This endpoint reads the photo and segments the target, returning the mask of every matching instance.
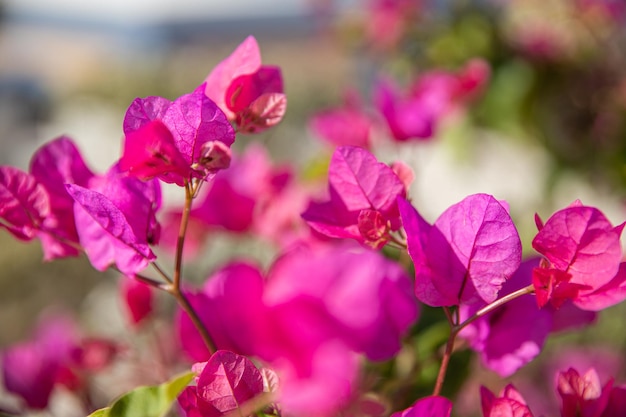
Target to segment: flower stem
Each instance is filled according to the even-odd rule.
[[[168,292],[175,298],[180,306],[188,315],[195,327],[198,331],[211,355],[216,352],[215,344],[206,327],[196,312],[187,298],[180,289],[173,286],[169,286]]]
[[[194,188],[190,182],[185,182],[185,203],[183,208],[176,249],[176,253],[174,275],[171,284],[166,287],[166,291],[170,293],[175,298],[182,309],[186,312],[201,336],[211,355],[216,351],[215,344],[206,327],[199,317],[187,298],[181,290],[182,260],[185,237],[188,225],[191,208],[194,195]]]
[[[186,232],[189,220],[193,197],[191,186],[189,182],[185,182],[185,203],[183,208],[176,248],[175,263],[173,286],[179,292],[182,270],[182,258]]]
[[[530,294],[534,292],[534,287],[529,285],[494,301],[490,304],[477,311],[474,315],[470,317],[463,322],[455,325],[455,321],[452,317],[449,308],[443,307],[451,327],[450,334],[444,352],[433,392],[433,395],[439,395],[442,389],[446,373],[454,347],[455,339],[461,330],[479,318],[482,317],[514,299],[526,294]]]

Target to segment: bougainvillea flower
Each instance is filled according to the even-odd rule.
[[[486,417],[534,417],[522,396],[513,386],[509,384],[502,391],[498,397],[486,388],[482,386],[480,391],[483,416]]]
[[[399,412],[393,413],[390,417],[450,417],[452,410],[452,403],[448,398],[437,396],[429,396],[418,400],[411,406],[404,410]]]
[[[43,317],[38,324],[32,338],[9,347],[2,352],[2,375],[6,390],[22,398],[28,407],[34,409],[43,409],[47,407],[54,387],[60,383],[70,390],[77,390],[83,387],[85,382],[82,377],[88,373],[98,371],[110,363],[117,349],[117,344],[110,341],[98,340],[102,346],[107,345],[114,348],[107,349],[111,353],[104,358],[102,354],[95,354],[95,340],[83,339],[79,333],[77,326],[73,319],[67,315],[56,312]],[[97,355],[100,359],[96,368],[94,359]]]
[[[136,279],[125,277],[121,277],[119,283],[120,295],[125,307],[130,324],[134,326],[144,322],[145,319],[149,317],[153,310],[153,300],[154,296],[153,291],[150,286]]]
[[[533,282],[538,303],[540,307],[549,302],[557,308],[564,300],[571,299],[576,305],[578,298],[587,297],[579,307],[593,308],[594,293],[604,287],[611,294],[615,294],[615,302],[619,300],[623,278],[619,273],[622,254],[620,237],[625,224],[614,227],[598,208],[584,206],[578,200],[572,205],[553,214],[545,224],[537,217],[537,223],[539,230],[532,243],[534,249],[546,258],[541,265],[533,271]],[[598,301],[597,307],[601,307],[608,302]]]
[[[182,96],[172,102],[161,97],[136,98],[126,112],[123,124],[125,136],[124,152],[120,160],[121,169],[143,179],[158,178],[166,182],[181,185],[191,177],[205,179],[219,170],[227,167],[230,159],[230,147],[235,139],[234,130],[219,107],[204,94],[204,83],[193,92]]]
[[[78,333],[74,323],[68,316],[56,314],[48,317],[40,322],[32,339],[9,347],[2,354],[2,361],[3,379],[7,391],[22,397],[29,408],[40,409],[47,407],[52,390],[57,381],[57,377],[62,367],[69,361],[71,351],[78,341]]]
[[[376,87],[374,100],[378,110],[384,118],[392,138],[398,141],[406,141],[412,139],[427,139],[433,137],[436,128],[437,118],[437,114],[423,103],[419,100],[412,97],[403,97],[399,89],[391,80],[385,79],[379,81]]]
[[[358,351],[373,360],[389,359],[400,350],[400,340],[417,318],[417,302],[413,296],[410,280],[402,268],[375,252],[352,245],[294,249],[280,257],[271,267],[265,280],[256,268],[242,263],[233,263],[221,269],[208,280],[201,292],[189,295],[189,299],[214,339],[218,348],[227,347],[237,353],[256,356],[270,365],[277,373],[281,382],[281,406],[298,414],[328,416],[348,404],[354,394],[358,367]],[[184,349],[194,360],[206,360],[209,355],[185,314],[179,314],[178,329]],[[305,279],[311,272],[315,270],[315,279]]]
[[[608,405],[613,387],[613,379],[611,379],[602,387],[597,372],[592,367],[581,376],[576,369],[570,368],[567,371],[559,373],[557,377],[557,390],[561,398],[561,413],[562,417],[581,417],[604,416],[603,411]]]
[[[377,161],[375,157],[365,149],[346,146],[337,148],[333,154],[329,168],[329,200],[321,202],[311,202],[302,217],[313,229],[327,236],[337,238],[352,238],[363,244],[379,249],[389,241],[388,231],[400,229],[400,221],[395,197],[406,195],[406,190],[402,182],[388,165]]]
[[[114,165],[105,175],[93,177],[89,183],[89,189],[73,184],[67,184],[66,188],[75,201],[74,212],[80,242],[94,268],[103,271],[114,263],[123,274],[131,276],[143,269],[156,257],[148,245],[158,243],[159,235],[159,226],[155,216],[161,201],[159,183],[155,180],[145,182],[119,172],[118,166]]]
[[[385,50],[395,48],[410,25],[414,25],[423,6],[421,1],[409,0],[369,0],[366,5],[367,15],[365,31],[365,35],[369,42],[374,48]]]
[[[326,316],[347,344],[357,351],[365,353],[367,357],[373,360],[387,360],[399,351],[401,338],[418,316],[416,301],[412,294],[410,279],[398,265],[388,261],[377,253],[364,250],[358,251],[340,247],[324,247],[314,250],[304,248],[288,252],[274,263],[268,275],[268,281],[264,297],[267,304],[278,305],[301,297],[314,300],[320,310],[320,315]],[[312,270],[316,271],[316,280],[293,278],[305,276]]]
[[[309,127],[314,134],[320,138],[335,146],[356,146],[368,149],[370,146],[370,137],[373,126],[372,120],[365,112],[356,91],[348,91],[345,95],[344,102],[342,106],[321,111],[312,116],[309,122]]]
[[[178,400],[181,407],[187,417],[220,417],[236,411],[244,404],[263,392],[264,387],[262,374],[248,358],[225,350],[217,350],[205,364],[198,364],[194,369],[200,369],[196,386],[187,387],[181,394]]]
[[[252,144],[246,148],[245,152],[238,157],[234,157],[230,168],[217,174],[214,180],[206,188],[206,194],[200,197],[198,203],[192,210],[191,217],[197,220],[206,227],[218,227],[235,232],[243,232],[249,230],[253,225],[255,213],[264,202],[269,201],[279,192],[290,179],[291,174],[287,168],[273,166],[265,149],[260,145]]]
[[[434,136],[442,118],[458,110],[469,100],[475,97],[486,83],[490,73],[489,68],[483,60],[472,60],[456,74],[442,71],[433,71],[424,74],[419,78],[403,93],[391,80],[381,79],[376,87],[374,100],[377,108],[384,118],[393,138],[398,141],[405,141],[413,139],[428,139]]]
[[[47,191],[50,201],[50,213],[46,218],[44,224],[45,233],[39,235],[44,253],[44,260],[50,260],[79,254],[77,249],[67,243],[71,242],[78,243],[78,237],[75,225],[73,210],[73,200],[66,191],[65,184],[69,183],[87,187],[88,182],[94,175],[86,165],[78,149],[69,137],[62,136],[45,144],[34,153],[30,162],[30,172]]]
[[[506,208],[492,196],[485,194],[476,194],[468,197],[446,210],[432,225],[428,224],[404,198],[398,198],[398,203],[407,237],[408,250],[415,266],[415,292],[418,299],[431,306],[449,306],[484,302],[489,303],[495,300],[503,284],[517,269],[521,260],[521,243],[518,233]]]
[[[261,131],[280,122],[286,110],[286,97],[283,93],[283,84],[281,72],[278,67],[262,65],[260,51],[255,37],[249,36],[226,58],[217,65],[206,78],[205,94],[218,105],[230,120],[235,122],[239,131],[252,133]]]

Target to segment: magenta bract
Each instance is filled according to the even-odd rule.
[[[44,187],[31,175],[16,168],[3,165],[0,169],[0,220],[0,226],[5,228],[18,239],[25,240],[31,240],[36,236],[50,212],[50,201],[49,196]]]
[[[208,278],[201,292],[187,294],[189,300],[210,333],[218,349],[224,349],[243,354],[252,354],[257,343],[263,337],[262,333],[265,326],[262,300],[263,288],[263,277],[255,266],[243,262],[237,263],[233,262],[217,271]],[[204,343],[187,314],[179,311],[176,322],[177,329],[183,349],[193,361],[205,361],[211,356]]]
[[[130,324],[137,326],[152,314],[153,307],[153,292],[150,286],[135,279],[125,277],[121,277],[119,282],[120,294],[127,310]]]
[[[78,335],[75,324],[69,317],[57,313],[48,317],[40,322],[32,339],[9,347],[1,353],[3,378],[5,386],[8,391],[21,397],[29,408],[38,409],[43,409],[47,407],[53,388],[60,380],[63,369],[69,366],[71,359],[71,353],[78,343]]]
[[[141,227],[137,221],[133,222],[140,230],[136,232],[124,213],[111,200],[101,193],[68,183],[67,190],[75,201],[74,211],[80,242],[94,268],[103,271],[114,263],[123,274],[131,276],[143,269],[156,257],[150,249],[147,239],[150,225],[147,218]]]
[[[206,95],[214,101],[225,113],[229,120],[233,120],[235,116],[227,104],[226,93],[233,81],[237,78],[241,76],[253,74],[261,68],[261,59],[260,50],[256,39],[252,36],[248,36],[228,57],[220,62],[208,75],[205,80],[206,86],[205,91]]]
[[[179,402],[187,417],[201,416],[206,417],[220,417],[235,411],[246,402],[263,392],[263,379],[261,373],[250,360],[243,356],[224,350],[218,350],[210,358],[202,368],[195,387],[188,387],[181,396]]]
[[[237,112],[236,123],[240,132],[245,133],[257,133],[276,125],[281,121],[286,111],[287,105],[287,99],[285,94],[281,93],[271,93],[264,93],[254,100],[250,104],[246,109],[238,113]]]
[[[215,167],[212,159],[207,157],[207,143],[218,141],[230,148],[235,139],[235,133],[223,112],[212,100],[204,95],[204,83],[193,92],[179,97],[173,102],[160,97],[149,97],[135,100],[128,109],[124,120],[125,146],[121,162],[123,168],[142,178],[157,176],[165,181],[182,185],[189,175],[198,178],[205,179],[223,166]]]
[[[599,311],[622,302],[626,297],[626,263],[622,262],[620,264],[618,272],[613,279],[606,284],[594,290],[593,292],[578,296],[574,301],[576,305],[585,310]]]
[[[406,97],[402,97],[396,86],[389,80],[381,80],[376,87],[375,96],[375,104],[387,123],[388,128],[393,138],[398,141],[406,141],[412,139],[427,139],[432,137],[435,132],[437,119],[432,110],[419,100]]]
[[[386,122],[392,137],[398,141],[404,141],[416,139],[429,139],[435,135],[442,118],[456,111],[466,101],[476,96],[480,91],[487,81],[490,73],[487,63],[481,60],[472,60],[457,73],[434,70],[421,75],[411,86],[402,91],[389,80],[381,79],[376,87],[374,100],[376,105]]]
[[[167,183],[175,183],[180,186],[184,184],[183,180],[190,177],[191,168],[176,146],[171,132],[160,120],[156,119],[145,124],[138,129],[127,134],[125,138],[123,154],[119,162],[121,171],[126,171],[131,175],[141,179],[149,179],[157,177]]]
[[[86,165],[79,151],[71,139],[66,136],[62,136],[45,144],[36,151],[30,161],[30,172],[47,191],[50,199],[51,212],[45,221],[46,233],[40,234],[45,259],[50,260],[79,254],[77,249],[66,242],[78,243],[78,237],[74,220],[73,207],[74,200],[70,197],[65,188],[65,184],[75,184],[86,187],[89,181],[94,175]]]
[[[557,390],[562,400],[561,409],[561,413],[562,417],[589,417],[602,416],[613,417],[613,415],[608,415],[603,413],[609,402],[613,388],[613,379],[609,380],[603,387],[601,384],[597,372],[592,367],[582,375],[576,370],[570,367],[567,371],[559,373],[557,379]]]
[[[226,115],[228,119],[236,122],[240,132],[252,133],[259,132],[280,122],[286,110],[286,97],[283,93],[283,84],[281,71],[278,67],[261,65],[261,57],[258,43],[254,37],[249,36],[225,59],[218,64],[205,79],[206,86],[205,94],[219,106]]]
[[[533,240],[533,247],[546,258],[547,264],[542,266],[543,270],[536,270],[538,282],[543,283],[543,287],[537,287],[538,294],[545,293],[545,288],[554,288],[549,295],[550,301],[559,303],[558,299],[571,299],[575,301],[579,298],[588,296],[616,279],[613,285],[619,288],[621,279],[618,275],[622,254],[620,238],[624,224],[613,227],[604,214],[594,207],[583,206],[579,201],[572,205],[553,214],[545,223]],[[585,305],[589,308],[593,308],[593,302],[588,299],[581,306]],[[605,303],[599,302],[598,308]],[[557,291],[560,287],[564,287],[562,291]]]
[[[416,273],[415,293],[420,301],[433,306],[451,306],[463,303],[485,302],[489,303],[495,300],[502,285],[517,269],[521,260],[521,243],[516,229],[506,209],[491,196],[484,194],[477,194],[468,197],[446,210],[432,226],[423,220],[419,214],[406,200],[399,198],[398,202],[402,219],[407,236],[408,249],[415,265]]]
[[[352,238],[369,246],[380,247],[388,240],[384,229],[397,230],[400,225],[396,197],[406,195],[406,188],[390,167],[377,161],[375,157],[365,149],[346,146],[337,148],[332,157],[329,168],[329,188],[330,200],[322,202],[312,202],[302,216],[313,229],[329,237],[344,238]],[[361,215],[364,210],[368,213]],[[362,231],[367,232],[363,236]]]
[[[315,114],[309,121],[309,127],[317,136],[331,144],[337,146],[357,146],[368,149],[370,145],[370,135],[373,125],[369,116],[365,114],[359,99],[355,92],[350,91],[346,93],[346,97],[342,106],[321,111]]]
[[[390,359],[399,349],[402,335],[417,318],[417,303],[412,295],[410,281],[405,272],[396,264],[388,261],[377,253],[365,250],[353,251],[346,247],[339,246],[315,250],[302,249],[289,252],[275,262],[269,273],[267,287],[264,296],[266,303],[274,306],[306,299],[310,309],[317,309],[319,318],[327,322],[327,328],[341,338],[356,351],[363,352],[372,360]],[[296,279],[308,275],[310,271],[316,271],[314,279]],[[282,320],[295,320],[293,315]]]
[[[513,386],[509,384],[502,391],[498,397],[486,388],[482,386],[480,391],[483,416],[486,417],[534,417],[522,396]]]
[[[410,407],[400,412],[393,413],[390,417],[450,417],[452,410],[452,403],[448,398],[437,396],[429,396],[418,400]]]

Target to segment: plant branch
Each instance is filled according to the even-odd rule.
[[[206,327],[196,312],[187,298],[181,290],[173,285],[168,285],[166,291],[170,293],[177,301],[180,306],[188,315],[195,327],[198,331],[211,355],[216,352],[215,344]]]
[[[185,203],[183,208],[176,248],[175,263],[173,286],[179,292],[182,270],[182,260],[185,237],[189,219],[193,197],[192,187],[190,182],[186,181],[184,186],[185,190]]]
[[[442,389],[446,373],[454,347],[455,340],[461,330],[479,318],[484,316],[514,299],[526,294],[530,294],[534,292],[534,287],[529,285],[494,301],[488,305],[479,310],[472,316],[467,319],[462,323],[458,323],[458,308],[456,311],[456,319],[452,317],[452,313],[448,307],[442,307],[451,326],[450,334],[444,352],[433,392],[433,395],[439,395]]]
[[[201,336],[210,353],[213,354],[216,350],[215,344],[206,327],[181,289],[182,263],[183,251],[185,239],[192,203],[194,196],[194,190],[197,186],[193,186],[190,181],[185,181],[185,203],[183,208],[176,249],[174,276],[172,281],[165,288],[177,301],[181,308],[186,312]]]
[[[532,284],[528,286],[515,291],[503,297],[496,300],[490,304],[477,311],[474,315],[465,320],[464,322],[459,324],[455,329],[457,333],[462,330],[462,329],[476,320],[512,300],[526,294],[530,294],[534,292],[534,288]]]

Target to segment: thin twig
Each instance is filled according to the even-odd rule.
[[[452,313],[448,307],[443,307],[446,316],[451,325],[451,331],[447,342],[433,393],[433,395],[439,395],[442,389],[450,359],[452,353],[454,348],[454,343],[457,336],[461,331],[464,328],[479,318],[482,317],[514,299],[526,294],[530,294],[534,292],[534,287],[531,285],[525,287],[496,300],[488,305],[479,310],[472,316],[467,319],[458,325],[458,308],[456,311],[456,319],[453,320]]]

